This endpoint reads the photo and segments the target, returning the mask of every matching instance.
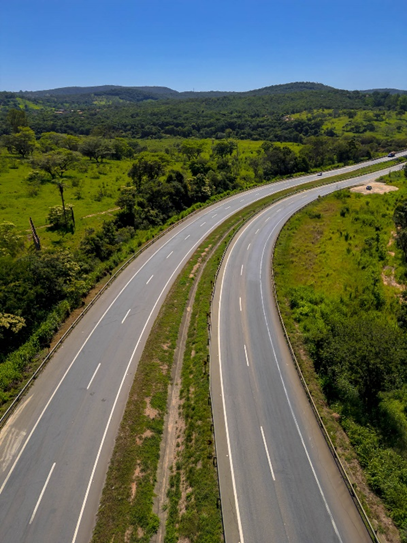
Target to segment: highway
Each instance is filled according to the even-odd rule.
[[[86,542],[90,540],[106,473],[118,428],[138,362],[153,322],[173,282],[193,252],[211,231],[241,208],[274,192],[317,179],[315,175],[263,186],[232,197],[203,210],[184,221],[143,252],[120,276],[86,315],[57,352],[1,431],[0,438],[0,539],[2,543]],[[270,441],[269,429],[264,420],[265,438]],[[250,357],[256,354],[248,350]]]
[[[321,432],[294,366],[273,299],[271,271],[272,249],[282,226],[296,211],[319,196],[355,184],[352,180],[298,194],[276,203],[252,219],[238,234],[229,248],[218,277],[212,311],[211,371],[217,453],[227,542],[254,543],[312,542],[317,543],[366,543],[371,540],[358,514]]]

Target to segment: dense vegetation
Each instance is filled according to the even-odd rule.
[[[119,263],[118,253],[125,247],[124,254],[136,248],[168,221],[194,206],[198,206],[229,191],[303,172],[356,162],[407,146],[407,140],[404,136],[407,116],[399,107],[402,96],[390,95],[391,100],[375,98],[381,109],[370,112],[323,110],[286,116],[279,114],[265,115],[264,105],[268,102],[287,108],[292,101],[303,109],[306,98],[309,107],[315,99],[319,105],[323,95],[333,103],[355,101],[344,91],[320,87],[307,91],[295,85],[287,89],[276,88],[273,95],[265,89],[253,94],[187,100],[144,102],[130,115],[125,106],[97,109],[88,106],[81,116],[74,110],[80,129],[65,126],[67,133],[59,131],[42,131],[42,119],[67,120],[69,115],[58,115],[50,108],[35,109],[2,107],[4,120],[0,164],[1,219],[0,224],[0,362],[26,341],[61,301],[75,308],[98,277]],[[191,131],[199,135],[216,132],[220,139],[174,138],[155,140],[122,137],[117,134],[132,132],[132,121],[140,128],[147,121],[143,115],[152,116],[148,122],[154,129],[166,130],[165,115],[171,123],[177,117],[178,134],[193,120],[201,128]],[[25,363],[19,362],[17,372],[11,371],[1,384],[3,392],[14,383]],[[28,241],[29,217],[36,227],[36,247]],[[86,118],[96,121],[90,136],[77,135],[82,131],[87,132]],[[113,126],[102,124],[113,109],[117,113]],[[260,141],[244,141],[227,137],[233,133],[240,138],[247,134]],[[50,331],[35,342],[36,346],[48,345]],[[271,135],[285,143],[260,140]],[[394,112],[384,110],[397,101],[398,109]],[[12,100],[23,100],[20,96],[13,95]]]
[[[340,416],[340,420],[357,452],[360,463],[365,469],[370,486],[384,501],[401,533],[402,541],[407,541],[407,308],[404,287],[407,275],[406,258],[407,194],[405,172],[393,175],[385,181],[396,184],[400,190],[382,195],[363,195],[342,191],[316,202],[292,219],[282,234],[277,248],[275,266],[279,295],[288,318],[293,318],[304,340],[307,352],[313,361],[321,386],[332,409]]]

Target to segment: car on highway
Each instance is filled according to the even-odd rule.
[[[322,176],[322,172],[320,172],[316,175],[318,176]]]

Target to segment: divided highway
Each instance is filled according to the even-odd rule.
[[[76,543],[87,543],[90,539],[108,464],[127,397],[148,334],[168,291],[184,264],[207,235],[227,218],[243,207],[277,191],[314,180],[317,176],[308,176],[257,188],[223,201],[194,215],[165,235],[139,256],[118,278],[72,332],[0,432],[0,542],[5,543]],[[247,522],[266,516],[272,518],[280,533],[291,518],[283,507],[281,500],[299,504],[298,496],[303,489],[280,490],[284,482],[283,471],[293,481],[297,472],[289,472],[297,463],[281,466],[276,459],[286,455],[282,441],[275,452],[271,447],[277,433],[292,435],[289,447],[296,451],[299,445],[293,429],[284,423],[282,430],[274,426],[280,418],[280,412],[288,407],[261,405],[271,381],[276,381],[279,375],[270,375],[265,367],[264,373],[243,376],[243,380],[262,390],[261,394],[249,394],[237,380],[225,383],[225,403],[233,402],[233,409],[247,406],[242,415],[250,428],[249,415],[259,410],[260,436],[270,449],[270,460],[275,470],[276,481],[269,485],[268,456],[264,462],[263,450],[258,444],[256,433],[249,435],[259,470],[256,475],[254,468],[246,482],[236,481],[239,496],[246,490],[247,481],[252,478],[265,494],[260,509],[239,502],[237,508],[243,532],[240,541],[271,541],[267,526],[260,522],[259,532],[252,532]],[[248,356],[249,372],[258,365],[259,350],[266,356],[270,349],[261,339],[248,337],[251,327],[247,321],[238,339],[245,338],[243,366]],[[266,499],[269,493],[282,496],[278,510],[272,516]],[[302,194],[279,204],[281,216],[288,216],[285,210],[293,202],[305,202],[306,195]],[[329,513],[323,524],[336,538],[335,522],[341,527],[342,517],[332,522]],[[222,333],[235,337],[238,311],[234,314],[229,331],[223,323]],[[313,488],[311,496],[304,499],[320,507],[324,500]],[[270,294],[266,289],[263,294],[264,310],[267,314]],[[290,384],[285,368],[283,374],[288,395],[295,386]],[[308,428],[306,424],[302,438],[309,448]],[[300,519],[307,518],[308,510],[303,502]],[[250,533],[268,534],[266,539],[249,537]],[[246,396],[233,397],[235,387]],[[324,469],[321,463],[315,462],[317,474]],[[244,296],[245,312],[251,295]],[[355,179],[347,184],[356,184],[362,180]],[[293,396],[291,403],[296,408],[297,401]],[[308,475],[308,482],[311,488],[312,476]],[[250,503],[255,497],[250,489]],[[379,177],[379,172],[366,178]],[[223,347],[232,351],[234,345]],[[357,167],[350,167],[340,171],[348,171]],[[298,461],[297,471],[303,469]],[[312,457],[321,453],[315,450]],[[269,257],[265,252],[263,262]],[[263,288],[268,289],[266,279]],[[313,535],[312,541],[320,541]]]

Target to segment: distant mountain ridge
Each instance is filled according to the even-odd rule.
[[[45,90],[33,91],[21,91],[13,94],[24,96],[28,98],[65,97],[92,95],[96,97],[107,96],[117,97],[126,101],[141,101],[150,99],[185,98],[216,97],[232,95],[249,96],[256,96],[280,94],[285,94],[294,92],[313,91],[336,91],[341,90],[347,92],[354,92],[336,88],[319,83],[309,82],[294,82],[292,83],[274,85],[248,91],[177,91],[168,87],[154,86],[131,86],[109,85],[82,87],[78,86],[66,87]],[[390,94],[407,94],[407,90],[402,90],[390,88],[376,89],[362,90],[358,92],[370,94],[374,92],[387,92]]]

